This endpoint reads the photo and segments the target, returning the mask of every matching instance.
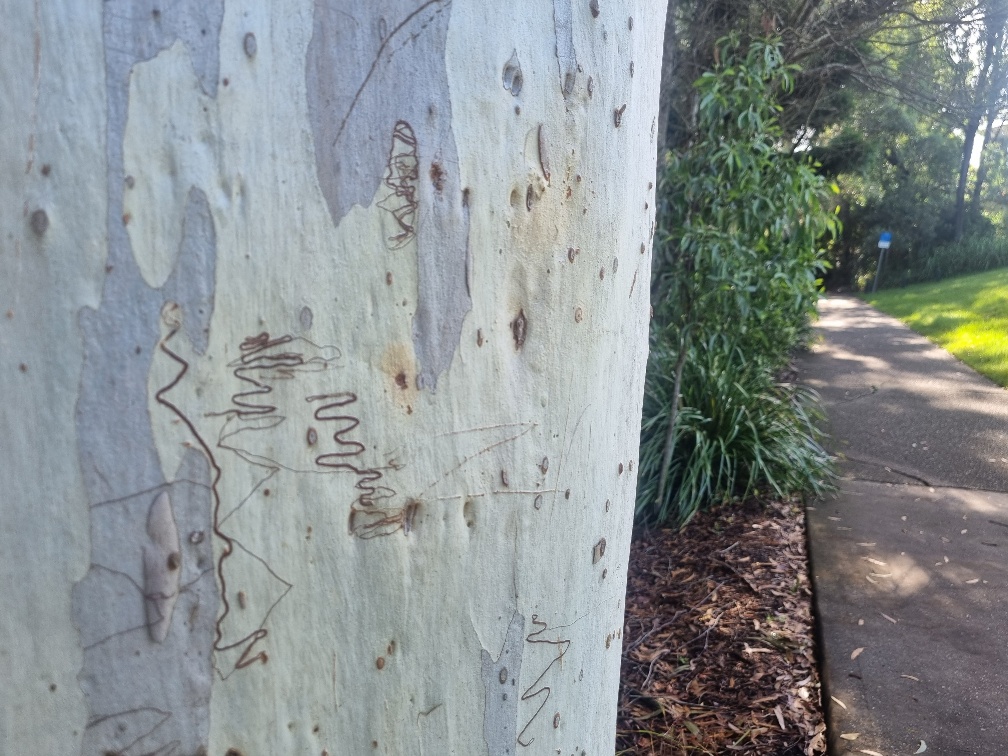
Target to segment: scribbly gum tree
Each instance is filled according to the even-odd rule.
[[[658,82],[664,9],[649,0],[564,0],[512,3],[173,0],[5,3],[0,144],[5,179],[0,185],[0,491],[0,672],[4,678],[0,752],[14,754],[593,754],[611,753],[647,335]]]

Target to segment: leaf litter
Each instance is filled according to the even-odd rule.
[[[676,754],[738,754],[788,756],[822,756],[826,750],[820,683],[816,664],[803,510],[797,502],[749,500],[698,514],[681,532],[673,529],[637,530],[632,541],[626,603],[616,754]]]

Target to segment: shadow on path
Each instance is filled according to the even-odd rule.
[[[821,657],[831,753],[913,754],[924,741],[930,754],[1008,754],[1008,468],[1008,393],[893,319],[855,299],[831,297],[820,302],[819,344],[799,360],[800,381],[820,392],[843,477],[838,497],[809,506],[808,519],[812,575],[823,644]]]

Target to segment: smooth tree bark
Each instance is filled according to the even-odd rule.
[[[0,670],[3,680],[0,752],[14,754],[596,754],[612,752],[647,335],[658,99],[664,5],[644,0],[483,2],[137,0],[4,2],[5,42],[0,51],[0,154],[6,179],[0,186],[0,492]]]
[[[993,111],[1000,96],[999,88],[1002,84],[1000,70],[1004,63],[1004,45],[1007,16],[1002,3],[992,3],[984,17],[984,47],[981,66],[973,95],[973,106],[964,128],[964,141],[958,181],[953,221],[953,234],[956,241],[961,240],[965,231],[967,208],[967,185],[976,137],[982,120],[986,117],[989,124],[996,115]],[[977,181],[978,192],[981,184]]]

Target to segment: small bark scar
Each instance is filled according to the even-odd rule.
[[[556,44],[556,54],[558,63],[561,88],[564,99],[568,98],[573,91],[576,79],[577,69],[577,63],[573,40],[573,13],[571,0],[553,0],[554,12],[554,21]]]
[[[147,525],[148,542],[143,549],[144,598],[148,632],[152,642],[161,643],[166,639],[170,628],[173,611],[178,598],[181,572],[181,555],[178,531],[168,492],[164,491],[156,497],[149,510]]]
[[[549,185],[551,176],[547,139],[543,123],[538,126],[538,147],[540,164],[545,181]]]

